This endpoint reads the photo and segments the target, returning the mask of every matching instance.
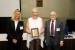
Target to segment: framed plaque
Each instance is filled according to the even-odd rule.
[[[32,37],[38,37],[39,35],[39,33],[38,28],[33,28],[32,30],[31,28]]]

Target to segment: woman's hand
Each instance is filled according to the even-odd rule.
[[[17,40],[16,39],[11,40],[14,41],[12,42],[16,44],[17,42]]]

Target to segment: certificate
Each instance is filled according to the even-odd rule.
[[[31,28],[32,37],[38,37],[39,35],[39,33],[38,28],[33,28],[32,30]]]

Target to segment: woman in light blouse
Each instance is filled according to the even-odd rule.
[[[38,16],[38,9],[36,8],[35,7],[32,11],[32,17],[28,18],[28,20],[26,26],[26,32],[27,32],[29,36],[28,35],[29,40],[27,41],[27,45],[29,41],[29,46],[30,50],[38,50],[40,49],[41,37],[40,39],[41,36],[44,31],[43,20],[42,18]],[[38,30],[39,36],[37,37],[33,37],[32,34],[32,29],[34,29],[37,28]],[[34,44],[35,44],[35,45],[34,46]],[[34,48],[35,48],[36,49],[34,49]]]

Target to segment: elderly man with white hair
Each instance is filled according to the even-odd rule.
[[[62,47],[64,43],[64,39],[63,26],[63,22],[61,20],[57,19],[57,13],[55,11],[51,11],[50,14],[50,19],[49,20],[45,22],[45,35],[44,33],[45,38],[46,46],[48,46],[48,50],[60,50],[60,47]]]

